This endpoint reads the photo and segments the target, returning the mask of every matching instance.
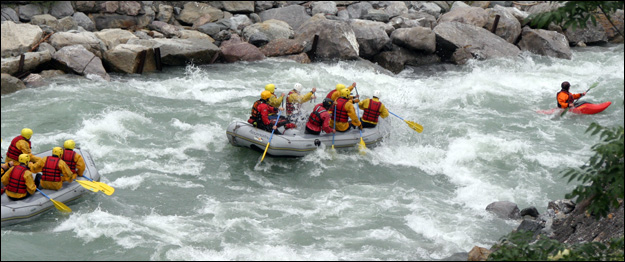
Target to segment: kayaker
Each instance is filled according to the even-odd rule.
[[[42,172],[41,183],[41,187],[45,189],[58,190],[62,188],[64,180],[71,183],[76,177],[76,174],[73,173],[65,162],[61,158],[64,150],[60,147],[54,147],[52,150],[52,156],[46,156],[36,163],[31,165],[30,166],[31,171],[35,173]]]
[[[569,92],[570,86],[570,82],[566,81],[561,83],[561,89],[557,94],[557,107],[560,108],[575,107],[574,102],[577,99],[581,98],[581,97],[586,95],[586,92],[580,93],[572,94]]]
[[[347,131],[351,127],[357,127],[362,130],[362,125],[357,116],[355,110],[353,103],[350,99],[350,90],[347,88],[341,90],[341,97],[338,98],[336,102],[336,120],[336,131],[343,132]],[[334,125],[334,120],[331,120],[330,125]],[[351,118],[351,123],[347,122]]]
[[[255,102],[252,108],[251,116],[248,122],[252,124],[256,127],[263,130],[270,132],[278,127],[285,126],[285,129],[294,128],[297,126],[292,123],[288,123],[287,119],[280,118],[280,120],[274,119],[269,119],[269,113],[278,113],[278,110],[283,110],[282,107],[277,108],[270,105],[268,101],[272,94],[266,90],[261,93],[261,98]],[[282,134],[276,130],[275,134]],[[273,125],[278,121],[277,125]]]
[[[386,108],[383,103],[379,101],[380,95],[380,90],[374,90],[373,98],[364,100],[359,103],[359,108],[364,110],[361,120],[363,128],[373,128],[377,126],[378,121],[379,117],[385,118],[389,116],[388,110]]]
[[[72,172],[79,176],[83,176],[84,171],[86,167],[83,157],[78,153],[74,151],[75,145],[75,141],[70,139],[65,141],[63,145],[64,149],[63,153],[62,158],[66,163]]]
[[[31,162],[36,162],[40,160],[40,158],[32,154],[31,148],[31,143],[30,139],[33,135],[33,131],[28,128],[23,128],[20,135],[15,137],[12,141],[7,151],[6,156],[6,162],[12,161],[17,163],[18,157],[22,154],[28,154],[30,158],[29,158]]]
[[[314,107],[313,112],[310,114],[309,119],[306,125],[305,133],[319,135],[322,130],[326,133],[337,133],[330,125],[331,116],[328,110],[332,108],[335,102],[330,98],[325,98],[322,103],[318,104]]]
[[[299,115],[299,111],[302,104],[314,98],[314,93],[316,92],[316,88],[313,87],[312,90],[304,95],[301,94],[303,87],[300,83],[296,83],[293,89],[288,94],[286,100],[286,108],[287,118],[291,121],[295,121],[294,114]]]
[[[18,158],[20,164],[10,168],[2,176],[1,181],[4,186],[5,184],[5,192],[10,200],[18,200],[23,199],[35,193],[37,186],[38,188],[41,175],[37,175],[33,180],[32,172],[28,169],[28,164],[30,161],[30,155],[26,154],[21,154]]]

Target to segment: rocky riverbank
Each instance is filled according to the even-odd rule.
[[[614,30],[613,23],[623,32],[623,9],[612,15],[612,24],[599,14],[597,27],[590,23],[587,29],[565,30],[552,24],[549,30],[534,29],[524,23],[529,15],[555,9],[558,4],[548,2],[522,1],[333,1],[214,1],[192,2],[142,1],[52,1],[46,2],[2,1],[2,95],[43,83],[47,77],[67,73],[108,81],[110,72],[134,74],[158,71],[164,66],[179,66],[189,64],[231,63],[241,61],[258,61],[269,57],[294,60],[300,63],[337,60],[361,60],[385,73],[398,73],[407,68],[443,63],[464,64],[470,59],[487,59],[499,57],[516,57],[523,51],[570,60],[572,46],[622,42],[623,38]]]

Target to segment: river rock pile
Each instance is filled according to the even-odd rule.
[[[613,24],[597,13],[599,23],[582,30],[564,30],[552,24],[548,30],[530,28],[524,21],[529,15],[559,8],[557,3],[528,1],[292,1],[214,1],[192,2],[142,1],[2,1],[2,42],[1,49],[2,95],[45,81],[46,77],[67,73],[82,75],[92,79],[110,80],[109,72],[140,73],[157,71],[163,66],[179,66],[189,64],[231,63],[241,61],[258,61],[269,57],[294,60],[300,63],[334,60],[361,60],[387,73],[398,73],[410,66],[425,66],[440,63],[464,64],[470,59],[486,59],[500,57],[515,57],[524,51],[565,59],[571,59],[571,46],[598,44],[624,41],[617,31],[623,32],[623,9],[611,14]]]

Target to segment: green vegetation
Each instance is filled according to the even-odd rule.
[[[590,203],[587,209],[590,213],[599,217],[605,217],[609,213],[611,209],[619,206],[619,200],[624,198],[624,190],[623,186],[624,182],[624,131],[623,126],[610,128],[605,128],[593,122],[586,131],[586,133],[591,132],[593,136],[599,133],[602,143],[594,145],[592,149],[595,153],[586,164],[577,169],[572,168],[564,173],[564,177],[569,177],[569,183],[573,180],[581,181],[583,184],[579,185],[570,193],[564,196],[569,199],[590,200]]]
[[[573,30],[577,28],[585,28],[589,19],[596,25],[596,19],[593,13],[602,12],[610,21],[610,14],[619,9],[623,9],[624,5],[624,2],[618,1],[566,1],[563,6],[553,11],[530,15],[526,20],[532,27],[539,28],[546,28],[551,23],[558,25],[565,29],[572,27]],[[622,31],[618,33],[622,35]]]
[[[572,245],[561,243],[559,241],[550,239],[544,235],[539,235],[538,239],[533,243],[534,239],[532,232],[523,231],[510,234],[502,240],[503,244],[493,247],[495,251],[489,255],[488,260],[491,261],[554,261],[558,260],[569,261],[623,261],[624,257],[623,250],[624,238],[614,239],[607,245],[599,242],[590,242]]]

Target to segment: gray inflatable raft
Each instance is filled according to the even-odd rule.
[[[32,195],[23,200],[14,201],[9,199],[4,192],[1,197],[1,225],[2,227],[30,220],[43,213],[51,209],[55,209],[53,202],[37,191]],[[56,201],[62,202],[66,204],[80,197],[85,193],[90,191],[86,189],[77,182],[74,181],[71,183],[64,182],[63,187],[57,191],[54,190],[40,189],[47,195]],[[83,156],[86,166],[83,176],[88,177],[95,181],[100,181],[100,176],[98,172],[91,156],[87,151],[76,148],[75,151]],[[41,157],[50,156],[52,150],[44,152],[35,155]],[[83,177],[77,177],[77,180],[88,180]]]
[[[323,144],[329,149],[332,145],[333,135],[322,132],[320,135],[305,134],[303,125],[294,130],[292,129],[287,130],[281,135],[274,135],[267,150],[267,155],[298,157],[304,156],[312,152],[318,148]],[[240,121],[235,121],[228,126],[226,134],[230,143],[235,146],[250,148],[264,153],[267,144],[271,136],[271,132],[259,129],[246,122]],[[367,147],[373,146],[381,142],[383,138],[390,135],[390,121],[382,119],[375,128],[365,128],[362,132],[362,137]],[[360,142],[360,133],[358,129],[350,129],[349,131],[343,132],[337,132],[334,139],[334,148],[347,148],[351,147],[356,148]],[[282,131],[282,127],[278,130]]]

